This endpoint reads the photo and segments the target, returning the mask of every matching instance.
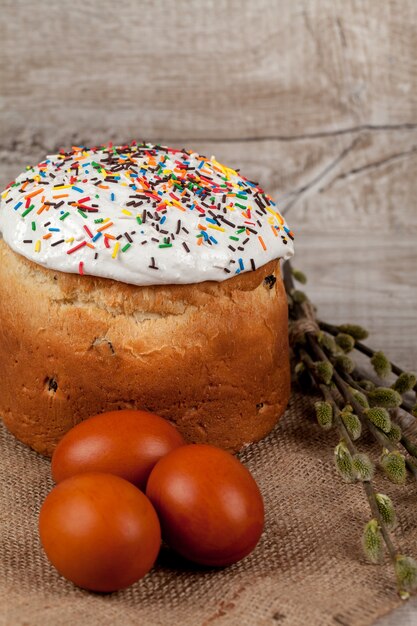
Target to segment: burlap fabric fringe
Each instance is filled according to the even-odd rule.
[[[266,503],[266,528],[261,541],[254,553],[240,563],[222,570],[203,570],[181,561],[168,552],[162,553],[156,568],[144,579],[125,591],[109,595],[92,594],[77,588],[60,577],[43,556],[37,533],[37,518],[40,505],[52,485],[49,461],[20,445],[1,427],[0,490],[0,622],[1,626],[139,626],[250,626],[254,625],[271,626],[366,626],[401,603],[396,594],[391,565],[373,566],[366,563],[361,553],[360,540],[363,525],[370,517],[361,487],[345,484],[337,477],[333,468],[333,446],[337,441],[336,434],[322,432],[313,420],[310,399],[294,395],[286,414],[272,434],[260,443],[247,448],[241,456],[259,482]],[[375,481],[378,489],[389,494],[398,505],[399,524],[395,533],[396,542],[405,553],[416,553],[417,526],[415,486],[395,487],[378,474]]]

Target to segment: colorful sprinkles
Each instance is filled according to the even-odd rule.
[[[149,144],[133,144],[115,147],[110,144],[89,149],[78,147],[49,157],[17,178],[1,195],[0,228],[7,236],[7,223],[11,218],[30,221],[27,230],[14,228],[14,236],[19,231],[20,240],[4,237],[14,248],[28,256],[30,247],[38,258],[51,250],[51,259],[60,256],[64,271],[105,275],[99,264],[112,263],[121,265],[120,280],[135,282],[131,277],[124,279],[123,272],[129,273],[129,266],[148,268],[153,271],[168,272],[173,259],[186,272],[203,267],[188,260],[204,256],[204,262],[221,280],[231,275],[254,270],[273,258],[291,256],[293,235],[271,199],[258,184],[247,179],[234,170],[196,153]],[[190,275],[190,280],[179,277],[178,282],[198,282],[205,279]],[[31,231],[37,239],[27,238]],[[142,284],[153,282],[151,277]]]

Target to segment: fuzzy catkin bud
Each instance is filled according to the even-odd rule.
[[[333,368],[332,364],[328,361],[315,361],[315,366],[317,374],[321,381],[327,385],[331,382],[333,375]]]
[[[417,589],[417,563],[413,558],[399,554],[396,558],[395,569],[399,591],[402,598],[407,599],[411,593]]]
[[[335,448],[335,461],[336,467],[339,472],[342,478],[347,482],[355,482],[355,473],[354,473],[352,457],[343,439]]]
[[[402,398],[400,394],[396,391],[390,388],[378,387],[368,393],[368,398],[371,406],[383,407],[388,409],[393,408],[400,406],[402,402]]]
[[[402,434],[401,427],[397,424],[393,423],[392,422],[390,431],[386,433],[387,436],[389,440],[393,443],[397,443],[401,440]]]
[[[395,527],[396,521],[396,516],[393,504],[391,499],[385,494],[377,493],[375,497],[379,512],[384,523],[389,530],[391,530]]]
[[[364,408],[369,408],[369,405],[366,396],[361,392],[355,389],[351,388],[351,392],[354,399]]]
[[[381,466],[384,472],[391,482],[401,485],[405,483],[406,479],[406,471],[405,458],[400,452],[396,451],[388,452],[387,450],[383,452],[380,460]]]
[[[374,389],[375,389],[376,386],[372,381],[365,379],[361,380],[357,383],[366,391],[370,391]]]
[[[366,409],[364,411],[367,417],[373,424],[386,433],[390,432],[392,425],[391,419],[389,414],[387,410],[381,407],[373,407],[375,408]]]
[[[347,430],[350,436],[354,441],[358,439],[361,435],[362,431],[362,426],[358,416],[349,411],[344,410],[341,414],[341,418],[345,427]]]
[[[396,391],[401,394],[403,394],[413,389],[416,383],[416,374],[409,372],[403,372],[396,380],[391,387]]]
[[[331,428],[333,421],[333,410],[332,406],[329,402],[323,401],[317,401],[314,406],[315,408],[316,416],[318,424],[325,430],[329,430]]]
[[[341,350],[337,344],[332,336],[322,331],[317,334],[318,343],[333,356],[340,354]]]
[[[307,392],[311,390],[315,384],[309,371],[307,367],[300,363],[295,366],[294,370],[296,379],[296,383],[303,392]]]
[[[337,344],[343,351],[347,353],[353,350],[355,343],[355,339],[350,335],[346,333],[339,333],[335,338],[335,340]]]
[[[358,325],[352,324],[343,324],[338,326],[338,329],[342,332],[350,335],[356,340],[362,340],[368,338],[368,331],[362,327]]]
[[[301,271],[293,268],[292,270],[292,274],[295,280],[302,284],[306,284],[307,282],[307,278],[305,274]]]
[[[303,291],[294,289],[291,291],[291,295],[293,302],[300,304],[306,301],[307,297],[305,293]]]
[[[354,370],[355,366],[354,362],[351,358],[344,354],[342,355],[338,355],[335,360],[335,365],[337,369],[345,373],[349,374]]]
[[[389,361],[385,355],[382,351],[379,351],[374,353],[374,354],[370,360],[375,372],[379,377],[384,378],[388,377],[391,372],[391,365]]]
[[[363,481],[369,481],[372,479],[374,472],[374,466],[367,454],[361,453],[357,453],[352,458],[352,463],[354,472],[357,479]]]
[[[372,519],[365,525],[362,540],[363,549],[366,556],[372,563],[380,563],[382,560],[384,552],[384,548],[383,539],[376,519]]]

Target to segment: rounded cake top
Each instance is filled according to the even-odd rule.
[[[6,243],[16,252],[45,267],[59,271],[97,276],[137,285],[196,283],[208,280],[222,281],[242,272],[251,271],[276,258],[290,258],[293,253],[293,235],[271,199],[257,184],[250,181],[231,168],[193,152],[134,142],[128,145],[114,147],[110,144],[89,149],[82,147],[50,156],[36,166],[30,167],[5,189],[1,196],[0,213],[0,230]]]

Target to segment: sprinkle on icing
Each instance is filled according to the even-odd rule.
[[[293,235],[271,198],[255,183],[216,161],[191,152],[155,145],[134,143],[114,148],[111,144],[94,148],[74,147],[71,151],[49,156],[35,167],[30,167],[5,189],[1,196],[0,213],[0,230],[7,244],[18,253],[46,267],[60,271],[99,276],[139,285],[201,282],[207,280],[221,281],[239,273],[254,270],[275,258],[289,258],[293,253]]]

